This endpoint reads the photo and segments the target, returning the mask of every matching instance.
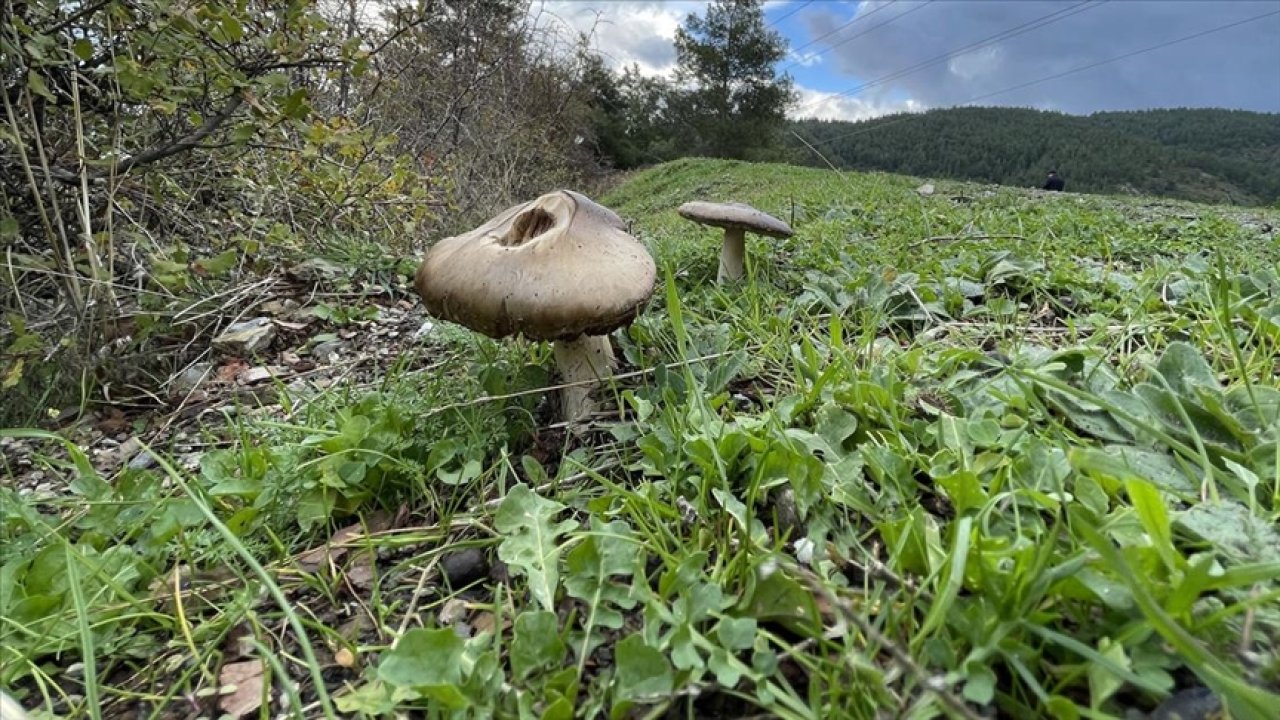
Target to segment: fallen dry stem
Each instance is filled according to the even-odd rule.
[[[1010,234],[980,234],[978,235],[946,235],[929,237],[909,244],[905,247],[909,249],[932,243],[956,241],[964,240],[967,241],[972,240],[983,241],[1004,239],[1021,240],[1026,240],[1022,235]]]
[[[449,411],[471,407],[488,403],[547,393],[548,392],[583,385],[589,385],[599,381],[592,379],[584,381],[551,385],[500,395],[484,396],[461,402],[448,404],[431,410],[423,416],[430,417]],[[762,348],[763,344],[755,344],[738,350],[726,351],[669,363],[659,366],[611,375],[608,380],[621,380],[644,376],[655,372],[660,368],[671,369],[728,356],[744,350],[750,352]]]

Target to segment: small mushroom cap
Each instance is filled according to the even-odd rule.
[[[415,286],[431,315],[457,323],[494,338],[520,334],[535,340],[563,340],[585,335],[603,335],[632,321],[652,294],[656,278],[656,265],[645,247],[628,233],[619,215],[576,192],[559,190],[507,209],[475,230],[439,241],[427,252],[416,273]]]
[[[768,214],[742,203],[715,203],[700,201],[686,202],[678,208],[678,213],[685,218],[702,224],[725,228],[734,228],[778,238],[790,237],[793,233],[792,228],[786,223]]]

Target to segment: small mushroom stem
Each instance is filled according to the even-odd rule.
[[[717,280],[718,283],[733,282],[741,279],[744,274],[744,264],[745,244],[744,240],[745,230],[741,228],[725,228]]]
[[[584,418],[594,412],[594,404],[591,395],[598,383],[594,382],[611,374],[615,366],[615,358],[608,335],[582,335],[570,340],[558,340],[552,346],[562,382],[571,386],[562,389],[562,412],[565,420],[572,423]]]

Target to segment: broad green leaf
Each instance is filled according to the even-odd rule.
[[[519,484],[511,489],[499,507],[494,520],[496,530],[504,536],[498,548],[498,557],[514,570],[527,576],[529,591],[544,610],[554,611],[556,590],[559,584],[559,563],[561,551],[558,538],[578,525],[570,519],[553,524],[552,519],[565,509],[565,505],[537,496],[527,485]]]
[[[468,701],[458,688],[463,679],[462,666],[464,643],[452,628],[431,630],[416,628],[405,633],[392,651],[383,655],[377,670],[377,677],[396,687],[413,689],[425,697],[429,697],[452,709],[467,707]]]
[[[1083,448],[1071,450],[1071,457],[1078,468],[1104,472],[1119,480],[1131,477],[1139,477],[1149,481],[1162,490],[1178,494],[1192,495],[1199,492],[1198,481],[1190,477],[1173,457],[1167,453],[1126,445],[1108,445],[1101,449]]]
[[[818,417],[815,427],[815,432],[824,439],[829,447],[837,453],[843,454],[845,450],[845,444],[852,435],[857,431],[859,423],[857,416],[836,405],[827,405],[818,413]],[[837,458],[825,458],[829,461],[833,461]]]
[[[513,640],[510,651],[510,660],[515,679],[523,679],[536,669],[554,666],[562,662],[567,648],[561,639],[557,617],[554,613],[546,611],[525,611],[516,617]]]
[[[1221,394],[1221,387],[1214,372],[1199,350],[1184,341],[1170,342],[1155,368],[1164,379],[1172,391],[1188,398],[1195,397],[1195,388],[1200,388]]]
[[[819,625],[819,613],[812,594],[798,583],[779,571],[774,571],[757,581],[749,600],[743,609],[743,613],[760,621],[779,621],[797,626],[807,632],[813,632]]]
[[[614,691],[615,702],[621,700],[642,701],[668,697],[673,690],[674,680],[672,667],[660,651],[645,644],[641,636],[633,634],[628,636],[617,644],[614,655],[615,660]]]
[[[954,506],[957,513],[964,513],[969,510],[982,507],[987,501],[987,496],[977,476],[971,470],[962,470],[955,473],[935,478],[934,482],[944,490]]]
[[[1280,535],[1275,526],[1252,513],[1243,505],[1228,501],[1216,503],[1201,503],[1180,514],[1175,521],[1175,525],[1231,558],[1239,561],[1258,563],[1280,563]]]

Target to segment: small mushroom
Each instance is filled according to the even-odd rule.
[[[431,315],[466,326],[495,339],[521,334],[530,339],[554,341],[553,350],[563,383],[562,410],[566,420],[577,421],[594,411],[590,396],[596,380],[611,373],[616,363],[608,333],[633,321],[651,295],[656,279],[656,266],[643,244],[627,233],[625,224],[616,213],[573,191],[559,190],[506,210],[472,231],[438,241],[425,255],[415,276],[415,286]]]
[[[744,204],[736,203],[716,203],[695,201],[683,204],[678,210],[679,214],[687,219],[706,225],[724,228],[724,236],[717,279],[719,283],[738,280],[744,275],[745,231],[777,238],[788,238],[794,233],[788,224],[770,215]]]

